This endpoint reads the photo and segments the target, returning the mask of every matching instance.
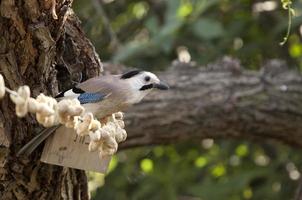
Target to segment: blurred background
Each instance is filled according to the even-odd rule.
[[[242,65],[247,69],[258,70],[260,66],[268,60],[275,59],[285,60],[289,67],[302,70],[302,46],[301,42],[302,28],[302,0],[294,0],[292,6],[295,10],[296,15],[292,20],[290,37],[283,47],[279,45],[286,33],[288,23],[288,11],[283,9],[282,4],[279,0],[260,1],[256,0],[98,0],[78,0],[73,3],[73,8],[82,21],[82,26],[93,43],[103,62],[120,63],[127,66],[151,70],[165,70],[173,61],[178,59],[181,53],[185,55],[184,59],[193,61],[200,65],[205,65],[221,58],[226,55],[240,59]],[[108,174],[104,175],[89,173],[89,187],[93,199],[166,199],[207,200],[226,199],[230,200],[249,199],[281,200],[292,199],[300,178],[301,156],[302,151],[276,142],[266,141],[254,143],[236,140],[214,140],[210,138],[200,141],[193,141],[166,146],[143,147],[119,152],[112,160]]]

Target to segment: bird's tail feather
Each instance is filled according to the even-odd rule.
[[[56,126],[45,129],[42,131],[36,136],[32,139],[25,145],[21,148],[17,154],[17,156],[27,156],[31,154],[41,143],[60,127],[60,125],[59,125],[57,126]]]

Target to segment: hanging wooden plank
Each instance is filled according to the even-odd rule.
[[[100,158],[98,151],[94,152],[89,152],[88,149],[89,140],[89,136],[81,137],[76,134],[74,130],[63,126],[56,130],[55,134],[48,138],[44,147],[43,152],[41,157],[41,161],[47,163],[62,166],[79,169],[87,171],[93,171],[102,173],[106,173],[111,157],[111,156]]]

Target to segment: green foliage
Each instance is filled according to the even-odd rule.
[[[211,145],[207,145],[203,142],[201,143],[191,142],[180,144],[173,146],[159,146],[152,148],[148,147],[120,152],[116,157],[118,163],[116,168],[105,177],[105,184],[94,192],[93,199],[169,199],[178,199],[185,197],[196,199],[211,200],[218,200],[223,199],[227,200],[252,199],[280,200],[289,199],[293,196],[297,182],[297,177],[290,176],[302,163],[300,158],[301,150],[291,149],[283,145],[273,143],[251,144],[241,141],[218,141]]]
[[[143,172],[147,173],[151,173],[153,170],[153,161],[150,159],[146,159],[148,158],[144,159],[140,162],[140,167]]]
[[[89,1],[79,0],[74,2],[74,7],[82,21],[82,25],[98,51],[103,61],[116,62],[149,70],[163,69],[170,65],[173,60],[177,59],[179,47],[186,47],[191,56],[192,60],[204,65],[225,55],[229,55],[239,58],[245,67],[251,69],[258,69],[261,64],[271,58],[285,59],[293,68],[302,69],[302,51],[300,26],[302,22],[302,1],[280,0],[265,1],[240,0],[236,1],[226,0],[120,0],[108,1],[102,4],[112,28],[119,42],[117,47],[112,47],[108,28],[103,25],[103,17],[98,15],[96,9]],[[215,141],[208,139],[201,142],[192,142],[168,146],[147,147],[124,151],[113,157],[108,173],[105,177],[89,172],[90,181],[89,186],[92,192],[93,199],[193,199],[212,200],[219,199],[234,200],[249,199],[281,200],[292,199],[299,175],[298,170],[301,166],[301,150],[293,149],[283,145],[264,141],[258,144],[241,141]],[[284,46],[280,47],[279,41],[285,34]],[[293,13],[295,7],[296,17],[292,19]]]
[[[240,58],[246,67],[255,69],[269,58],[280,58],[287,59],[292,66],[301,66],[301,61],[296,57],[291,57],[288,46],[279,47],[279,40],[285,32],[283,45],[290,35],[290,26],[293,34],[300,34],[299,29],[302,19],[299,15],[292,19],[294,12],[292,8],[299,14],[302,10],[301,1],[281,0],[283,5],[278,5],[279,1],[275,0],[273,6],[265,4],[259,9],[255,9],[260,2],[245,0],[232,1],[228,0],[163,0],[159,1],[151,0],[116,0],[109,3],[103,3],[103,7],[120,44],[116,49],[110,45],[110,36],[102,24],[102,17],[96,14],[95,8],[91,3],[82,0],[74,2],[76,11],[82,20],[84,28],[100,53],[103,60],[120,63],[141,68],[162,69],[168,66],[172,60],[177,59],[177,48],[181,46],[187,47],[193,60],[201,64],[205,64],[215,60],[223,55],[230,55]],[[288,10],[288,17],[284,14],[283,9]]]
[[[219,21],[212,19],[203,18],[203,19],[198,20],[192,25],[193,31],[193,32],[197,38],[198,37],[201,39],[209,40],[217,38],[223,37],[225,31],[224,30],[222,25]]]

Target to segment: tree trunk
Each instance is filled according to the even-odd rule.
[[[196,67],[189,64],[177,63],[160,76],[162,80],[166,80],[171,87],[170,92],[158,92],[146,98],[144,102],[133,107],[126,115],[126,127],[128,135],[127,140],[120,145],[120,149],[148,145],[173,143],[184,140],[200,140],[204,138],[241,138],[261,140],[268,139],[275,139],[293,146],[302,147],[302,77],[299,72],[287,69],[281,61],[273,60],[268,63],[259,71],[252,71],[241,69],[238,61],[226,57],[221,62],[205,67]]]
[[[0,68],[8,87],[14,89],[24,84],[29,85],[32,90],[32,96],[36,96],[41,92],[51,95],[57,94],[59,88],[69,87],[73,81],[77,81],[98,75],[102,68],[99,58],[90,42],[85,37],[79,21],[72,11],[70,0],[28,0],[24,1],[18,0],[0,0]],[[14,106],[6,97],[1,101],[0,122],[0,199],[88,199],[87,179],[83,171],[66,168],[39,163],[41,148],[28,158],[17,158],[14,154],[40,130],[32,116],[28,116],[22,119],[17,118],[14,112]]]

